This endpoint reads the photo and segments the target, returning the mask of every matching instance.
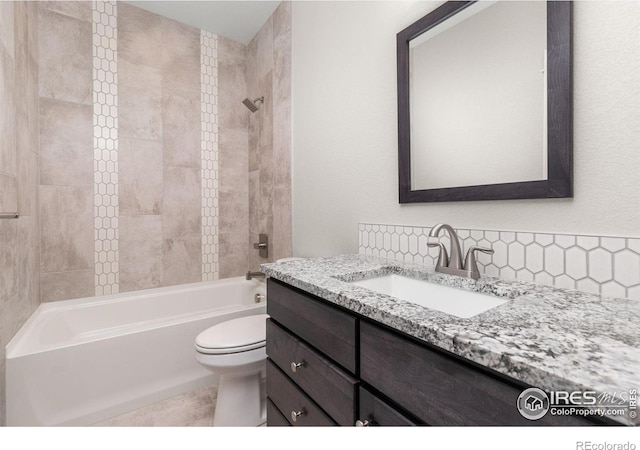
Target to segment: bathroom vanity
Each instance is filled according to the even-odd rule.
[[[625,416],[614,420],[595,416],[547,415],[536,421],[525,419],[516,408],[517,397],[529,386],[547,390],[621,392],[640,385],[637,369],[640,365],[640,355],[636,347],[629,351],[620,351],[620,342],[613,343],[607,332],[590,333],[584,328],[598,323],[581,323],[572,330],[568,321],[588,317],[604,319],[597,310],[610,311],[615,304],[623,313],[640,318],[640,304],[622,299],[608,299],[526,283],[512,283],[485,277],[477,281],[433,273],[429,269],[364,256],[348,255],[339,257],[314,259],[261,266],[271,277],[268,281],[267,369],[268,425],[349,425],[554,425],[635,424]],[[462,289],[480,291],[508,300],[502,304],[469,318],[461,318],[417,305],[361,287],[355,281],[392,272]],[[616,337],[628,343],[639,338],[632,326],[619,324]],[[582,317],[571,316],[581,305],[592,312]]]

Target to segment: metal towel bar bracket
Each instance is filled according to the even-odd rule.
[[[19,214],[18,212],[12,213],[1,213],[0,211],[0,219],[15,219],[19,218]]]

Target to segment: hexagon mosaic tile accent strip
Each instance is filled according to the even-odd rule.
[[[540,284],[577,290],[605,296],[640,300],[640,238],[613,237],[485,230],[456,229],[464,255],[471,246],[489,247],[495,251],[493,255],[478,253],[478,266],[481,273],[511,280],[533,281]],[[359,228],[359,253],[387,258],[399,261],[414,262],[434,266],[440,249],[427,247],[429,227],[412,227],[408,226],[360,223]],[[443,232],[440,239],[450,249],[450,238]]]
[[[202,190],[202,281],[209,281],[218,278],[218,170],[218,85],[217,62],[217,35],[201,29],[201,120]]]
[[[119,292],[119,259],[118,242],[119,238],[118,223],[119,214],[118,199],[118,124],[117,91],[117,6],[115,0],[98,0],[92,2],[93,50],[93,91],[94,161],[94,207],[95,229],[95,294],[100,295]]]

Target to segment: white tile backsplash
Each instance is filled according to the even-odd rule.
[[[119,293],[119,243],[118,150],[118,124],[117,59],[117,6],[115,0],[98,0],[92,2],[93,52],[93,116],[94,138],[94,208],[95,230],[95,295]]]
[[[201,49],[201,131],[202,185],[202,281],[210,281],[218,278],[219,268],[218,201],[218,78],[217,35],[201,29],[200,41]]]
[[[471,246],[477,245],[494,249],[494,255],[478,254],[478,265],[481,273],[502,278],[528,281],[609,296],[640,300],[640,238],[586,236],[580,235],[484,230],[457,229],[464,256]],[[360,223],[359,228],[359,253],[431,265],[435,265],[439,249],[427,247],[428,235],[431,227],[423,227]],[[449,250],[451,242],[446,233],[442,233],[441,240]]]

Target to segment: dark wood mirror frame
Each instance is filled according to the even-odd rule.
[[[398,155],[399,161],[399,203],[466,201],[573,197],[572,76],[571,39],[572,1],[547,1],[547,51],[548,69],[547,78],[548,92],[547,96],[548,138],[548,180],[417,190],[411,190],[410,100],[409,96],[410,88],[409,42],[413,39],[476,2],[474,1],[449,1],[436,9],[397,34],[398,135],[399,143]]]

